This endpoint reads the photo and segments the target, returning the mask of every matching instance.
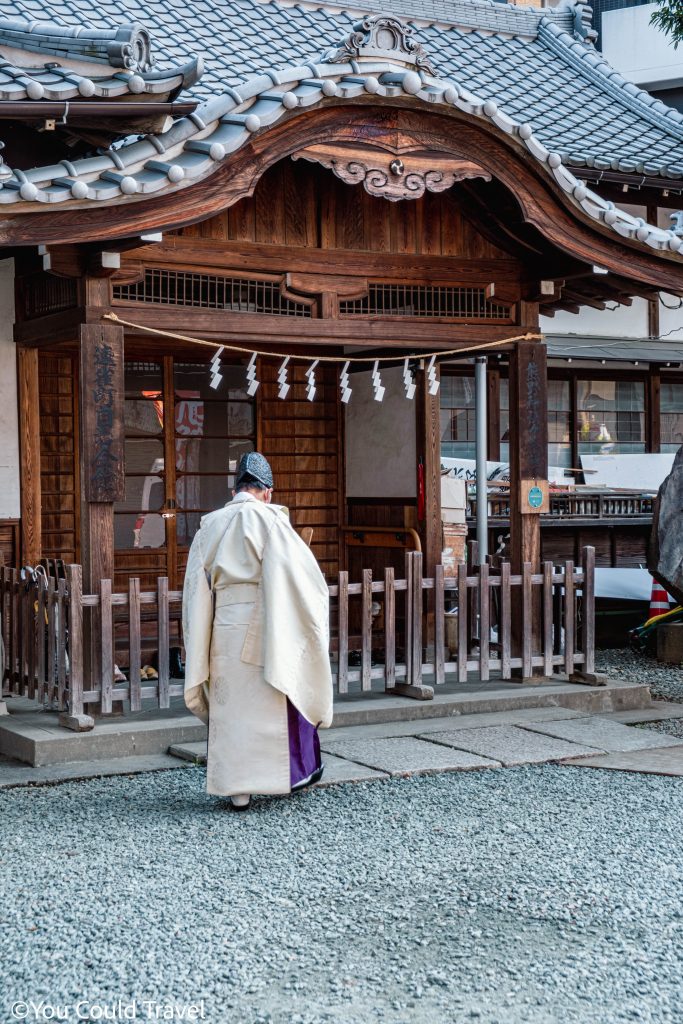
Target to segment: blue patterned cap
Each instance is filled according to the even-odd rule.
[[[242,483],[252,481],[259,484],[264,488],[269,489],[274,487],[272,471],[270,465],[263,455],[257,452],[250,452],[243,455],[240,461],[237,472],[235,486],[237,487]]]

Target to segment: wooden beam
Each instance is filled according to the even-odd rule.
[[[257,266],[261,271],[278,274],[289,273],[296,277],[328,275],[333,278],[346,277],[417,283],[483,286],[496,279],[519,281],[522,273],[517,259],[474,259],[461,256],[444,256],[420,254],[415,252],[356,251],[288,245],[188,237],[178,234],[165,234],[162,243],[139,248],[124,255],[121,267],[173,267],[211,271],[251,272]]]
[[[504,339],[526,332],[513,323],[485,322],[477,324],[445,322],[438,319],[386,317],[353,317],[324,319],[244,313],[188,307],[161,307],[154,304],[124,305],[112,305],[110,310],[98,306],[86,308],[86,322],[95,325],[102,323],[103,313],[111,311],[123,319],[142,326],[210,340],[233,342],[247,346],[277,346],[283,342],[315,345],[352,345],[356,347],[372,347],[382,343],[396,349],[467,349],[468,345]],[[168,346],[170,339],[141,332],[139,337],[146,337],[151,346],[160,343]],[[126,328],[129,334],[135,334],[135,328]]]
[[[19,348],[17,352],[21,478],[21,563],[34,565],[40,560],[42,553],[40,427],[39,396],[39,367],[37,350]]]
[[[26,321],[16,322],[14,329],[14,336],[17,344],[35,348],[52,347],[56,344],[66,341],[72,342],[77,335],[78,329],[84,318],[84,310],[78,307]]]

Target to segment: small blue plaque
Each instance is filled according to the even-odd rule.
[[[543,493],[540,487],[534,486],[529,490],[528,497],[528,502],[530,507],[535,509],[541,507],[543,503]]]

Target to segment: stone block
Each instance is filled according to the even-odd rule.
[[[665,664],[678,665],[683,664],[683,622],[663,623],[657,627],[657,660]]]
[[[673,737],[659,733],[653,730],[635,728],[600,717],[589,717],[568,721],[560,721],[525,724],[526,729],[575,743],[600,749],[606,752],[619,752],[676,745],[676,741]]]
[[[497,761],[460,750],[448,749],[443,745],[412,737],[397,737],[339,741],[326,745],[321,739],[321,744],[326,753],[333,754],[395,776],[441,772],[441,771],[501,767]]]
[[[94,729],[95,723],[94,718],[88,714],[72,715],[65,713],[59,714],[59,725],[76,732],[87,732]]]
[[[683,775],[683,745],[623,752],[609,753],[600,756],[585,758],[569,763],[578,767],[605,769],[650,774],[654,774],[679,777]]]
[[[467,750],[487,758],[500,762],[505,766],[541,763],[600,753],[600,749],[582,744],[572,743],[562,739],[541,735],[513,725],[504,725],[472,729],[461,729],[429,735],[435,742],[451,745],[462,750]]]

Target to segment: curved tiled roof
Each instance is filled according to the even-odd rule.
[[[563,165],[559,154],[549,151],[535,136],[530,125],[509,117],[495,102],[478,97],[455,83],[407,67],[408,55],[395,63],[379,53],[374,59],[361,53],[345,62],[313,63],[276,72],[272,70],[205,102],[193,113],[175,122],[167,132],[135,141],[92,157],[25,172],[19,171],[0,188],[0,203],[50,203],[74,200],[111,200],[119,197],[168,191],[203,177],[248,141],[250,134],[277,123],[283,117],[328,99],[343,102],[368,94],[381,98],[404,94],[431,104],[462,111],[474,118],[490,122],[529,151],[543,169],[585,213],[614,232],[655,249],[678,252],[683,242],[674,232],[660,229],[628,214],[587,188]]]
[[[42,100],[63,101],[92,98],[114,99],[138,95],[165,96],[189,88],[197,82],[203,70],[202,59],[194,58],[182,66],[155,71],[149,32],[136,22],[109,29],[60,25],[53,22],[0,17],[0,101]]]
[[[528,122],[543,145],[561,154],[565,164],[675,177],[683,176],[683,117],[619,76],[585,40],[585,4],[567,0],[559,7],[540,11],[483,0],[362,0],[358,5],[282,0],[164,0],[110,0],[104,5],[95,5],[92,0],[53,0],[48,7],[53,24],[71,32],[88,27],[113,34],[122,23],[140,20],[153,35],[161,67],[179,63],[188,52],[204,55],[206,72],[190,91],[199,99],[207,99],[229,87],[237,87],[270,68],[282,68],[318,59],[322,48],[347,35],[359,14],[370,12],[396,14],[414,25],[442,78],[449,78],[504,107],[510,116]],[[30,20],[45,17],[45,0],[0,0],[0,18]]]
[[[385,0],[383,12],[395,12],[424,47],[435,74],[407,69],[411,58],[388,54],[381,61],[365,55],[346,63],[329,63],[329,46],[339,45],[352,29],[358,12],[306,1],[289,6],[282,0],[197,0],[188,8],[183,0],[142,0],[134,9],[153,30],[162,62],[176,60],[180,51],[201,49],[206,58],[206,75],[191,91],[205,103],[160,135],[144,137],[89,158],[14,174],[0,189],[0,203],[106,200],[178,188],[209,173],[213,165],[243,146],[251,132],[273,124],[286,114],[333,97],[340,102],[369,92],[379,98],[403,93],[492,122],[527,149],[583,211],[620,234],[659,249],[679,250],[681,239],[616,209],[578,181],[568,164],[683,176],[683,117],[623,80],[584,39],[590,36],[583,4],[565,0],[565,6],[542,12],[479,0],[421,0],[419,16],[405,17],[417,0]],[[109,0],[107,17],[92,18],[91,0],[57,0],[50,11],[67,25],[87,25],[86,14],[95,28],[110,27],[116,14],[129,18],[134,0]],[[37,13],[41,0],[0,0],[0,13],[11,9],[14,15]]]

